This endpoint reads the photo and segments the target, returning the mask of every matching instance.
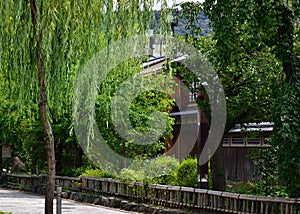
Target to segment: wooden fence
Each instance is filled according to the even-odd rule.
[[[300,199],[288,198],[279,198],[259,196],[254,196],[209,190],[203,189],[174,186],[151,184],[145,184],[137,182],[122,182],[118,180],[107,178],[80,177],[80,178],[56,176],[56,186],[61,186],[66,192],[79,192],[87,194],[113,196],[142,203],[156,205],[173,208],[187,209],[197,211],[212,211],[226,213],[262,213],[266,214],[270,213],[289,214],[300,213]],[[46,175],[33,176],[14,174],[8,174],[7,181],[7,186],[12,186],[31,191],[36,191],[37,188],[43,188],[46,183]]]

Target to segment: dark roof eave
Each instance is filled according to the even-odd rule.
[[[174,118],[182,117],[197,116],[198,112],[198,110],[196,109],[193,109],[189,110],[185,110],[177,112],[174,112],[170,113],[170,116]]]

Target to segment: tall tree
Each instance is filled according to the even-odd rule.
[[[234,26],[229,27],[228,23],[216,24],[224,29],[228,29],[228,33],[235,34],[227,39],[223,31],[213,28],[211,33],[205,36],[200,36],[201,28],[201,24],[197,18],[203,11],[203,5],[199,3],[187,2],[181,4],[182,11],[180,11],[180,17],[184,18],[185,22],[185,29],[187,33],[183,37],[184,40],[192,44],[202,52],[210,61],[216,70],[222,82],[226,98],[228,111],[227,115],[226,130],[230,129],[237,123],[246,123],[253,122],[270,121],[272,117],[272,112],[271,110],[274,105],[274,97],[272,97],[272,90],[280,85],[283,78],[280,72],[281,65],[275,55],[271,53],[271,48],[264,44],[257,48],[249,49],[249,39],[251,35],[249,24],[237,22]],[[219,190],[225,189],[225,178],[223,152],[221,144],[219,148],[212,157],[211,166],[213,188]],[[206,114],[208,119],[210,113],[209,100],[198,99],[198,103],[200,107]],[[228,43],[232,42],[235,47],[230,46],[225,49],[222,46],[224,42]],[[262,39],[258,39],[259,44]],[[262,33],[258,29],[257,32]],[[188,81],[187,77],[183,77]]]
[[[254,0],[248,1],[224,1],[206,0],[204,3],[204,11],[211,21],[214,33],[214,39],[216,40],[217,60],[223,67],[229,65],[236,64],[245,59],[243,53],[255,53],[267,48],[281,64],[281,70],[285,77],[285,81],[278,85],[273,98],[276,102],[273,120],[275,123],[274,135],[272,143],[279,146],[277,155],[281,180],[287,187],[290,196],[299,197],[300,180],[299,159],[300,136],[299,129],[300,120],[299,109],[299,83],[300,79],[299,70],[299,50],[294,46],[299,40],[299,12],[300,8],[299,1],[285,1],[281,0],[269,1]],[[240,37],[241,33],[245,35],[243,38]]]
[[[30,5],[32,22],[33,26],[33,34],[37,37],[35,47],[35,55],[37,68],[38,80],[38,94],[39,108],[40,116],[44,132],[44,135],[46,143],[46,147],[47,167],[48,168],[47,175],[46,193],[45,202],[45,213],[53,213],[53,204],[55,181],[55,149],[53,132],[48,112],[47,102],[46,81],[46,77],[44,67],[44,54],[42,51],[42,42],[41,40],[43,36],[43,29],[38,30],[38,24],[37,26],[38,19],[37,2],[34,0],[30,0]]]
[[[104,1],[69,1],[45,0],[15,1],[5,0],[0,2],[0,10],[1,14],[0,23],[0,67],[1,81],[7,81],[7,91],[12,92],[18,96],[17,102],[19,113],[26,117],[34,113],[26,110],[31,109],[33,104],[38,110],[43,127],[47,154],[48,175],[45,202],[45,213],[53,213],[53,203],[55,180],[55,167],[54,138],[51,124],[54,118],[62,116],[66,112],[70,113],[74,81],[82,65],[94,54],[110,42],[122,36],[129,36],[136,32],[144,33],[149,21],[151,1],[120,1],[116,4],[114,0]]]

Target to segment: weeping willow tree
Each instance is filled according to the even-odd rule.
[[[18,1],[8,0],[2,0],[0,4],[1,15],[0,20],[0,65],[1,91],[7,93],[2,96],[17,104],[19,115],[29,117],[38,112],[43,127],[46,146],[47,164],[48,170],[45,203],[45,213],[53,213],[53,202],[55,182],[55,162],[54,139],[51,123],[55,117],[60,117],[71,111],[71,106],[74,82],[82,65],[90,59],[96,52],[105,47],[111,42],[119,38],[147,32],[151,16],[152,0],[128,0],[116,1],[110,0],[106,1],[92,0],[83,1],[33,0],[22,0]]]

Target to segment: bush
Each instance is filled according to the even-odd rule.
[[[123,170],[122,168],[121,177],[120,175],[121,179],[121,180],[130,181],[138,181],[140,182],[145,180],[145,172],[143,168],[142,170],[142,168],[138,170],[136,169],[124,168]]]
[[[78,168],[74,168],[64,169],[57,172],[56,174],[59,175],[63,176],[76,177],[80,176],[81,174],[85,172],[86,168],[84,167],[80,167]]]
[[[239,194],[245,194],[263,196],[282,197],[288,197],[284,187],[277,185],[267,187],[270,190],[266,191],[266,190],[267,182],[263,180],[259,181],[255,181],[249,182],[251,181],[244,182],[232,183],[228,184],[226,190],[227,192],[231,192]]]
[[[196,187],[198,186],[197,169],[197,159],[195,158],[188,158],[184,160],[183,160],[181,164],[177,167],[174,173],[175,179],[175,183],[173,183],[174,185],[190,187]]]
[[[167,184],[168,182],[168,177],[171,176],[172,172],[179,164],[178,160],[172,157],[162,155],[160,156],[159,156],[154,159],[147,159],[137,160],[133,161],[131,165],[127,168],[125,168],[121,171],[121,175],[120,176],[122,180],[139,181],[139,182],[150,183],[154,183]]]
[[[256,183],[252,182],[240,181],[242,182],[232,183],[227,184],[226,191],[229,192],[240,194],[253,194],[255,191],[255,184]]]
[[[114,178],[116,177],[107,172],[103,170],[99,169],[88,169],[83,173],[81,174],[84,176],[92,177],[101,178]]]
[[[121,179],[127,181],[135,181],[155,184],[174,185],[192,187],[198,187],[197,170],[197,159],[193,158],[186,158],[183,162],[179,164],[178,160],[174,158],[162,155],[156,158],[157,159],[152,160],[134,161],[129,167],[122,170],[121,175]]]
[[[185,159],[181,164],[176,158],[164,155],[160,155],[154,159],[144,159],[134,160],[129,167],[122,169],[120,175],[116,177],[105,171],[100,169],[88,169],[81,175],[86,176],[101,178],[105,177],[108,178],[116,178],[125,181],[132,181],[155,184],[174,185],[192,187],[198,187],[197,172],[197,158],[189,158]]]
[[[250,194],[270,196],[277,197],[286,197],[288,196],[286,187],[282,183],[279,178],[278,157],[276,156],[278,148],[278,146],[272,145],[272,147],[266,148],[262,148],[258,150],[251,150],[249,156],[257,167],[258,169],[255,176],[256,177],[260,178],[257,182],[252,182],[254,187],[249,193]]]

